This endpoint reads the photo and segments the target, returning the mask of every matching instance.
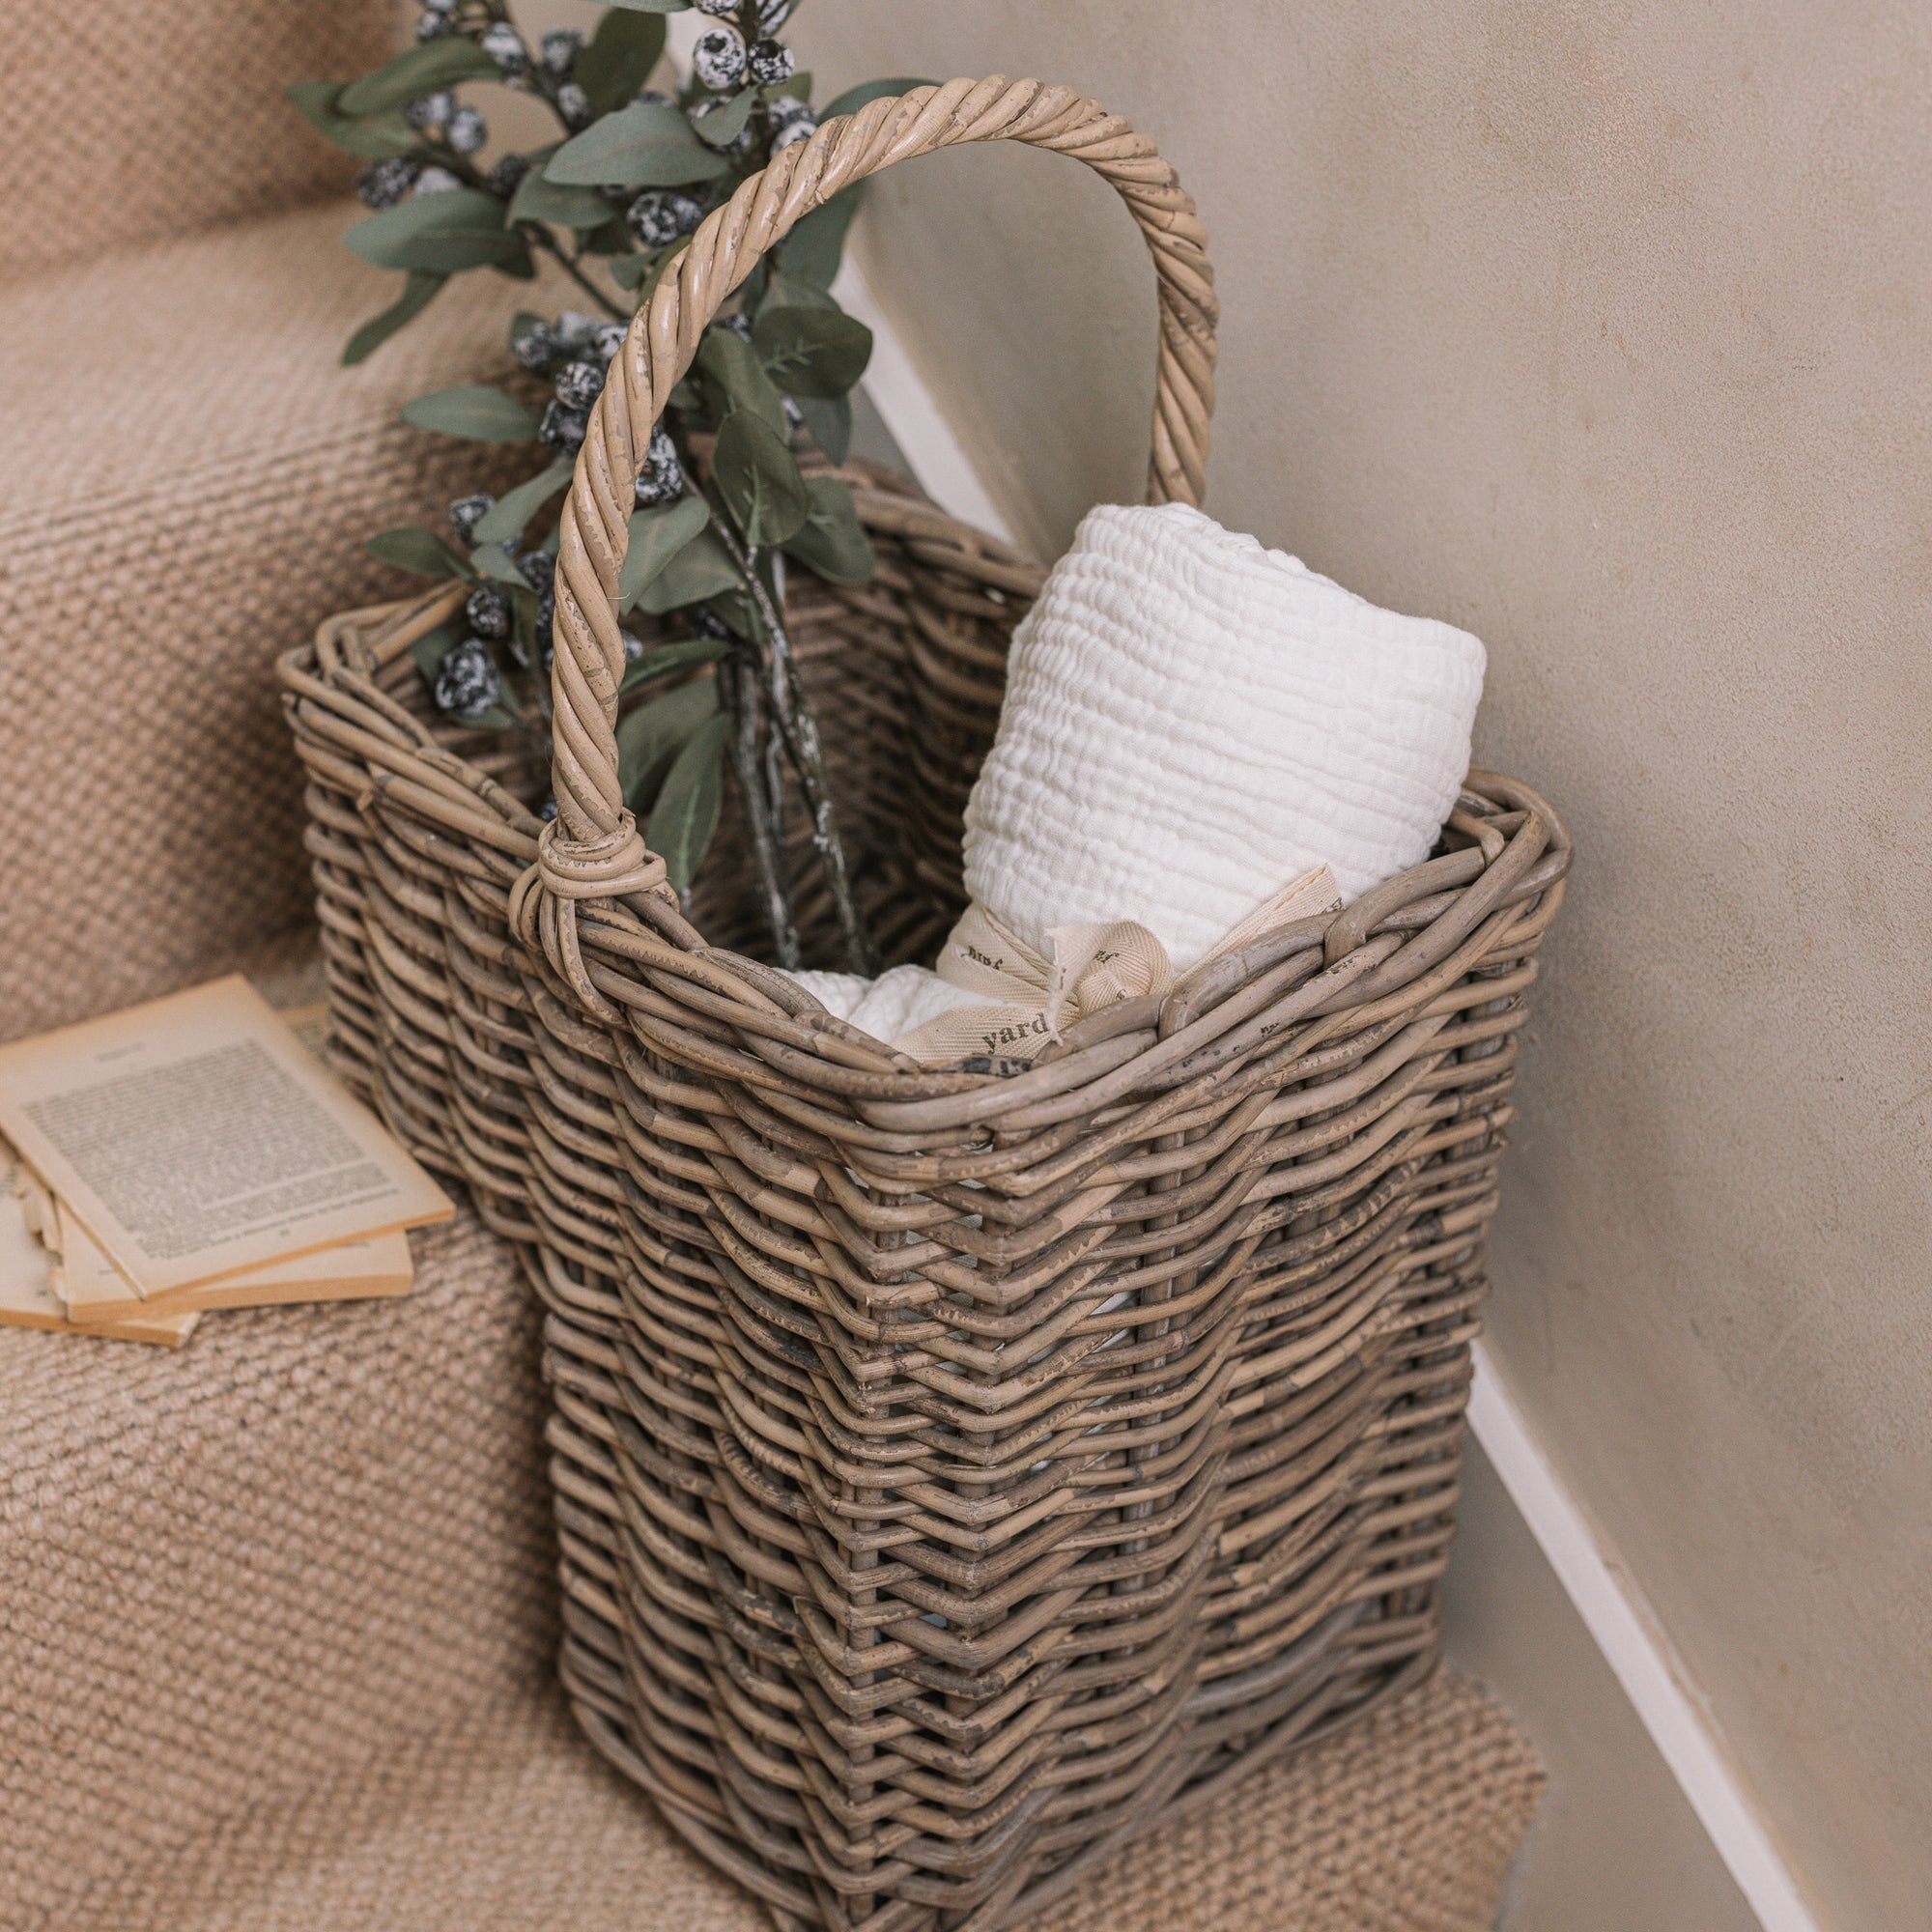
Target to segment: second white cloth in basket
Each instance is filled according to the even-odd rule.
[[[1346,900],[1427,856],[1463,781],[1486,663],[1481,641],[1452,625],[1383,611],[1299,562],[1182,505],[1094,508],[1015,633],[999,732],[966,808],[965,882],[979,912],[1038,957],[1052,959],[1056,929],[1130,921],[1152,932],[1177,973],[1202,960],[1293,882],[1326,865]],[[871,983],[849,975],[807,974],[800,980],[836,1014],[889,1041],[990,994],[901,967]]]

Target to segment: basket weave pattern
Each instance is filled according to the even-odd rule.
[[[1570,855],[1556,813],[1521,784],[1473,772],[1435,857],[1335,915],[1301,923],[1076,1027],[1030,1071],[926,1070],[824,1014],[788,980],[705,939],[753,943],[752,898],[726,832],[687,919],[621,804],[612,733],[622,651],[614,609],[635,456],[720,303],[794,220],[852,179],[957,141],[1016,138],[1084,158],[1116,185],[1150,241],[1161,287],[1161,368],[1150,496],[1198,500],[1211,395],[1213,301],[1199,222],[1168,167],[1126,125],[1065,91],[996,80],[923,90],[821,128],[707,220],[613,362],[565,512],[557,579],[555,826],[530,815],[531,776],[428,720],[406,648],[448,610],[448,596],[336,620],[282,668],[308,794],[338,1053],[420,1156],[468,1182],[487,1222],[520,1246],[544,1301],[566,1602],[565,1680],[582,1725],[693,1843],[794,1923],[870,1932],[991,1932],[1037,1909],[1112,1846],[1411,1683],[1433,1664],[1482,1266],[1525,997]],[[1039,580],[1024,562],[876,478],[856,479],[881,562],[873,584],[841,590],[794,578],[787,603],[863,895],[893,957],[926,956],[959,905],[959,810],[997,717],[1007,637]],[[802,923],[809,940],[832,928],[821,887]]]

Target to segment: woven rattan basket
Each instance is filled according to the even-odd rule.
[[[1123,123],[1065,90],[990,79],[880,100],[787,151],[707,221],[613,364],[565,510],[557,581],[555,825],[530,815],[544,780],[433,724],[406,648],[447,611],[447,596],[336,619],[282,670],[310,785],[311,838],[339,1061],[423,1159],[466,1182],[487,1222],[521,1247],[544,1301],[567,1630],[562,1674],[583,1727],[696,1847],[793,1922],[880,1932],[986,1932],[1026,1916],[1123,1838],[1410,1684],[1433,1665],[1482,1265],[1525,996],[1569,857],[1557,815],[1523,785],[1473,773],[1435,856],[1336,915],[1293,925],[1148,999],[1083,1021],[1031,1071],[923,1070],[821,1012],[791,982],[704,939],[754,943],[750,885],[727,828],[686,919],[622,807],[615,777],[616,585],[637,453],[719,304],[797,217],[853,180],[945,146],[1009,137],[1080,157],[1118,188],[1154,256],[1162,324],[1151,497],[1198,499],[1209,412],[1214,307],[1199,222],[1167,165]],[[996,722],[1008,635],[1039,581],[1031,566],[873,474],[853,476],[881,567],[861,590],[792,579],[787,602],[865,897],[891,957],[927,956],[959,907],[959,812]],[[822,894],[802,923],[829,958],[832,920]]]

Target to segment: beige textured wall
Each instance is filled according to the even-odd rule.
[[[1206,212],[1227,309],[1211,509],[1383,602],[1473,627],[1492,649],[1478,755],[1545,785],[1569,810],[1582,850],[1570,908],[1549,951],[1495,1250],[1497,1350],[1553,1453],[1653,1598],[1833,1927],[1899,1932],[1932,1923],[1932,1303],[1927,1122],[1932,1110],[1932,676],[1925,621],[1932,580],[1932,13],[1880,0],[1306,0],[1294,8],[1254,0],[811,0],[795,35],[831,87],[873,72],[1037,71],[1081,83],[1159,135]],[[1020,527],[1050,554],[1087,503],[1138,490],[1150,386],[1151,300],[1125,219],[1066,162],[1006,151],[918,162],[877,196],[867,244],[874,281]]]

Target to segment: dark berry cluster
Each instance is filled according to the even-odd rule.
[[[627,209],[626,220],[640,245],[648,249],[665,248],[700,226],[706,213],[703,203],[691,193],[676,188],[648,188],[639,194]]]
[[[577,61],[585,43],[583,35],[575,29],[551,29],[542,35],[539,51],[541,63],[546,72],[558,81],[568,80],[574,71]]]
[[[507,590],[498,583],[484,583],[473,591],[466,603],[465,613],[471,630],[479,637],[494,641],[502,641],[510,636],[512,625],[512,608]]]
[[[373,161],[363,169],[356,182],[356,191],[360,200],[371,209],[382,210],[399,203],[414,187],[421,170],[419,162],[409,156],[387,156]]]
[[[743,37],[734,25],[722,24],[705,30],[692,43],[691,61],[693,73],[703,86],[718,93],[735,89],[745,77],[748,64],[748,50]]]
[[[434,696],[438,708],[449,713],[469,714],[480,712],[495,704],[500,695],[500,677],[495,663],[482,639],[472,637],[461,640],[444,653],[436,677]]]
[[[810,137],[816,130],[817,119],[814,111],[808,102],[789,96],[779,96],[768,104],[768,112],[772,128],[771,148],[774,153]]]
[[[672,501],[684,492],[685,477],[674,440],[661,426],[653,430],[646,451],[645,459],[635,483],[635,499],[639,507],[656,507]]]
[[[529,158],[523,154],[507,153],[497,158],[484,177],[484,185],[488,191],[505,200],[512,198],[531,165]]]
[[[461,541],[467,545],[473,544],[476,526],[495,504],[495,497],[487,492],[467,496],[451,503],[448,514],[451,526]]]

